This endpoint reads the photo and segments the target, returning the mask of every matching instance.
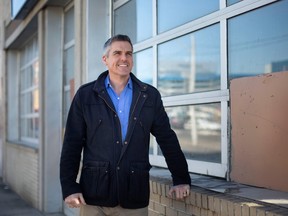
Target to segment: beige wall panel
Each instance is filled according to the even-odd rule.
[[[288,176],[288,168],[287,170],[288,159],[288,72],[278,72],[259,76],[236,79],[231,81],[231,114],[232,134],[231,138],[232,152],[231,179],[238,182],[251,185],[269,188],[288,192],[288,186],[287,182]]]
[[[23,198],[35,208],[39,208],[39,202],[38,204],[39,197],[38,193],[39,187],[38,172],[39,174],[38,165],[38,155],[37,150],[29,148],[15,144],[11,144],[7,143],[6,148],[6,163],[5,161],[6,178],[5,178],[12,190],[13,190]]]

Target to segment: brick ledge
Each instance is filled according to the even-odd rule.
[[[238,196],[232,193],[235,192],[230,189],[219,192],[209,189],[197,186],[193,184],[193,175],[192,178],[192,184],[190,196],[181,201],[168,197],[168,192],[172,183],[169,171],[164,169],[153,168],[150,173],[150,187],[151,191],[149,209],[149,216],[163,215],[172,216],[224,216],[288,216],[288,208],[274,204],[268,203],[253,199]],[[223,183],[227,182],[222,180]]]

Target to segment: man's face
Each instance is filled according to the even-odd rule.
[[[123,41],[116,41],[111,44],[110,49],[108,52],[107,57],[105,54],[102,58],[102,59],[104,63],[107,67],[111,75],[125,77],[129,76],[133,66],[133,53],[132,48],[129,42]]]

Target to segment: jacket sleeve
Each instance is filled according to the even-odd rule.
[[[172,175],[173,185],[186,184],[191,185],[191,179],[188,171],[188,167],[187,162],[184,155],[182,151],[177,137],[175,133],[171,128],[170,124],[169,119],[163,105],[160,94],[157,90],[157,96],[155,102],[155,111],[156,115],[155,115],[153,124],[151,132],[155,137],[157,142],[161,149],[166,161],[168,168]]]
[[[84,142],[85,142],[85,137],[86,125],[83,114],[83,109],[80,100],[80,96],[79,89],[72,101],[68,115],[65,131],[64,139],[62,149],[60,161],[60,179],[62,190],[63,199],[72,194],[81,192],[80,185],[76,182],[78,173],[79,171],[79,167],[81,159],[81,154]]]

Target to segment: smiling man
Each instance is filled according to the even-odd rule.
[[[128,215],[147,216],[149,200],[149,171],[151,167],[149,160],[149,149],[150,133],[155,136],[166,160],[169,169],[172,174],[173,184],[169,193],[171,197],[174,192],[177,199],[182,199],[189,195],[191,182],[186,161],[175,133],[170,127],[169,120],[162,103],[160,94],[157,89],[138,80],[132,73],[133,63],[133,46],[129,37],[125,35],[116,35],[108,40],[104,45],[103,63],[107,66],[108,70],[101,74],[98,79],[79,88],[73,100],[69,111],[61,156],[60,175],[63,197],[67,205],[72,208],[80,208],[80,215],[84,216],[113,215],[127,216]],[[80,183],[76,181],[81,159],[83,150],[83,164],[81,168]]]

